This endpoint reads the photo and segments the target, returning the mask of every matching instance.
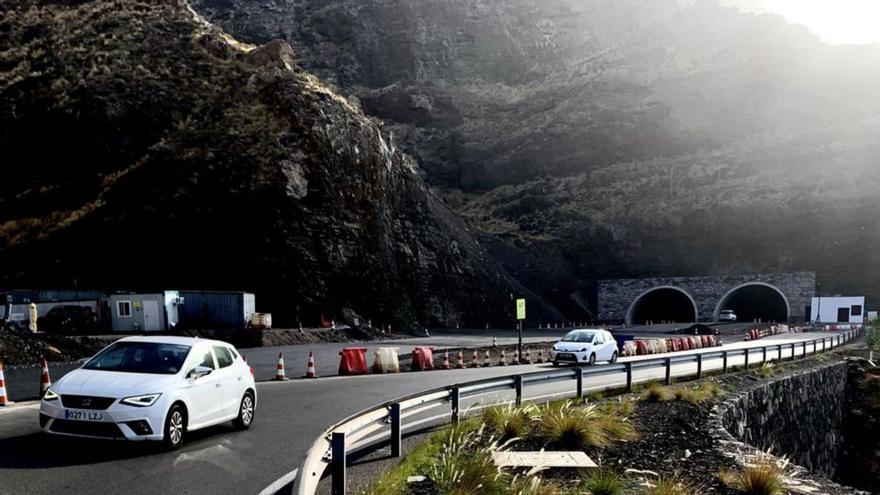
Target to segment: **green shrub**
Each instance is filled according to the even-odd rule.
[[[467,495],[477,493],[490,495],[507,493],[509,486],[509,476],[495,466],[491,455],[493,451],[506,449],[506,445],[501,445],[489,438],[484,438],[484,428],[478,430],[460,431],[453,429],[441,447],[438,456],[428,470],[428,475],[435,484],[439,493],[443,495]]]
[[[510,495],[558,495],[560,492],[559,488],[555,485],[547,482],[538,477],[526,477],[516,479],[512,485],[510,491]]]

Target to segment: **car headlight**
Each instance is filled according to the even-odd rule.
[[[588,347],[584,347],[580,349],[579,352],[586,352],[588,349]]]
[[[51,388],[48,388],[42,398],[42,399],[46,401],[50,401],[57,400],[60,396],[54,392]]]
[[[140,407],[147,407],[153,405],[156,401],[162,394],[150,394],[123,398],[120,403],[133,406]]]

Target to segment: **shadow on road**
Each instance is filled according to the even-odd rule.
[[[187,434],[186,444],[178,451],[171,452],[164,450],[160,442],[135,442],[54,436],[38,432],[12,437],[0,438],[0,468],[17,469],[39,469],[93,464],[152,456],[166,455],[172,458],[188,454],[203,448],[233,431],[231,426],[219,425]]]

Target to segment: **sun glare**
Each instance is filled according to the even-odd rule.
[[[880,42],[880,0],[761,0],[760,4],[768,11],[780,14],[793,23],[805,25],[808,29],[820,36],[826,42],[836,44],[860,44]]]

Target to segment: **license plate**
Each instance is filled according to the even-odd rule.
[[[559,359],[569,359],[574,360],[576,359],[574,354],[568,353],[559,353],[557,357]]]
[[[95,422],[103,421],[103,413],[99,412],[87,411],[69,410],[65,410],[65,419],[71,420],[86,421],[97,421]]]

